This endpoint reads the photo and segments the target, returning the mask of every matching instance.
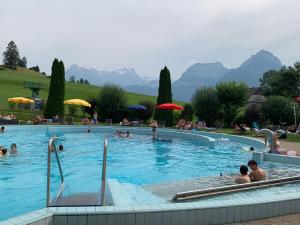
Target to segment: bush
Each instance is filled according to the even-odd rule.
[[[187,102],[184,106],[184,110],[181,111],[181,113],[180,118],[183,119],[191,121],[193,120],[194,112],[192,104],[188,103]]]
[[[126,107],[127,103],[127,98],[125,94],[125,92],[120,86],[109,84],[105,84],[102,88],[97,98],[96,109],[100,120],[105,121],[105,119],[112,119],[114,123],[115,122],[118,122],[122,120],[124,115],[124,111]]]
[[[203,88],[198,88],[192,97],[191,101],[194,109],[195,114],[198,118],[200,120],[204,120],[207,124],[208,125],[213,125],[214,121],[218,118],[220,107],[216,90],[214,88],[208,87],[201,87]]]
[[[142,120],[147,121],[153,116],[154,108],[155,110],[155,103],[150,100],[141,100],[137,103],[144,106],[148,109],[145,111],[139,111],[137,112],[138,116],[138,118]]]
[[[232,124],[240,124],[247,123],[246,120],[246,112],[245,107],[240,107],[242,108],[237,109],[237,112],[235,117],[232,122]]]
[[[223,114],[224,122],[226,126],[231,126],[234,118],[236,117],[238,112],[237,110],[244,105],[247,99],[247,93],[248,89],[246,84],[242,83],[238,83],[234,81],[230,81],[232,82],[222,82],[216,85],[216,88],[218,99],[221,105]]]
[[[280,96],[270,96],[264,104],[262,108],[262,114],[265,121],[274,124],[278,125],[281,124],[290,125],[294,124],[294,107],[296,107],[296,112],[299,112],[299,106],[297,105],[291,100],[287,98]]]

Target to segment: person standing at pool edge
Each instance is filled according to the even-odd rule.
[[[251,168],[252,172],[249,175],[250,178],[252,182],[261,181],[261,180],[265,180],[265,173],[262,169],[258,167],[257,162],[255,160],[251,160],[248,162],[248,166]]]
[[[153,140],[157,140],[157,131],[158,125],[156,120],[153,120],[150,125],[151,128],[152,126],[152,138]]]

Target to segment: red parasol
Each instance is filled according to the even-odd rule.
[[[300,103],[300,96],[299,96],[295,98],[295,102],[296,101]]]
[[[169,103],[166,103],[159,105],[155,108],[159,109],[174,110],[181,110],[185,109],[181,106],[175,104]]]

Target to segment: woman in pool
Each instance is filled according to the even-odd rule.
[[[0,157],[8,155],[7,154],[8,150],[2,146],[0,146]]]
[[[14,143],[11,144],[10,154],[16,154],[17,152],[17,145]]]

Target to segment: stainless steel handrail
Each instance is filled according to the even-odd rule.
[[[199,190],[198,190],[176,193],[172,200],[175,201],[184,201],[196,199],[200,199],[206,197],[210,197],[225,194],[233,193],[243,191],[251,190],[255,189],[271,187],[281,185],[300,182],[300,176],[295,176],[293,177],[288,177],[269,180],[257,182],[249,183],[242,184],[232,185],[221,187],[211,188]]]
[[[49,139],[48,146],[48,153],[47,172],[47,188],[46,205],[47,207],[50,206],[51,202],[51,193],[50,195],[51,189],[51,152],[54,151],[58,165],[59,173],[60,173],[61,183],[60,188],[56,196],[56,200],[61,195],[63,191],[65,186],[64,183],[64,178],[62,170],[61,165],[56,147],[55,142],[57,139],[56,137],[53,137]]]
[[[107,152],[107,148],[108,142],[106,138],[104,141],[103,161],[102,170],[101,188],[101,206],[104,206],[105,204],[105,199],[106,183],[106,166]]]

